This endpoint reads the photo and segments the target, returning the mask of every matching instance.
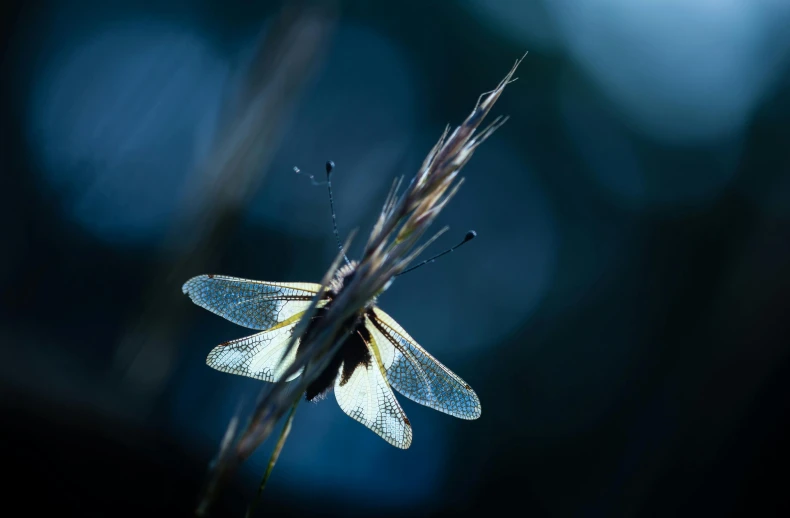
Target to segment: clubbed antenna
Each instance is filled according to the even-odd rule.
[[[336,213],[334,207],[331,180],[331,174],[335,167],[335,163],[330,160],[326,162],[325,166],[327,178],[325,182],[318,182],[313,174],[308,176],[314,186],[327,185],[333,226],[333,231],[339,251],[343,253],[343,257],[347,265],[351,263],[344,251],[339,234],[336,221]],[[302,174],[301,170],[297,167],[292,168],[296,174]]]
[[[326,183],[327,183],[333,227],[333,231],[339,251],[342,253],[346,264],[351,264],[343,248],[337,227],[336,218],[336,213],[334,207],[331,183],[331,174],[334,169],[335,164],[332,160],[328,160],[325,165],[327,177]]]
[[[464,238],[461,242],[454,246],[448,249],[443,252],[423,261],[417,265],[413,266],[395,276],[399,276],[414,270],[428,263],[434,262],[437,259],[451,252],[452,252],[477,236],[476,232],[473,230],[469,230],[466,234]]]

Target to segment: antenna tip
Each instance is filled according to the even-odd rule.
[[[332,160],[328,160],[325,165],[326,169],[327,176],[329,176],[334,168],[335,167],[335,163]]]
[[[477,233],[473,230],[471,230],[467,232],[465,238],[464,237],[464,242],[470,241],[471,240],[477,236]]]

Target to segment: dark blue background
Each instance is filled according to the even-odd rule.
[[[226,128],[286,65],[259,59],[272,47],[280,3],[203,2],[36,2],[4,6],[2,77],[2,292],[0,381],[6,454],[26,505],[102,515],[152,512],[191,513],[208,463],[235,409],[254,400],[261,384],[208,369],[204,357],[215,344],[250,333],[194,306],[180,292],[180,284],[197,273],[216,273],[275,281],[318,281],[336,253],[325,192],[291,170],[320,175],[326,159],[337,162],[333,185],[341,235],[357,227],[366,236],[395,175],[412,176],[447,122],[456,125],[527,49],[530,53],[493,111],[512,119],[480,148],[463,172],[467,181],[438,222],[452,228],[431,250],[452,245],[473,227],[480,237],[463,249],[395,282],[379,303],[424,346],[474,387],[484,406],[481,420],[462,422],[400,398],[415,430],[412,448],[398,451],[344,415],[331,396],[317,405],[302,405],[262,506],[269,514],[402,516],[509,511],[538,516],[728,515],[787,509],[781,472],[787,464],[790,259],[790,8],[780,1],[652,2],[608,1],[326,2],[316,23],[327,29],[320,52],[301,77],[292,102],[258,118],[275,129],[253,145],[264,151],[247,184],[227,200],[202,177]],[[224,493],[219,514],[244,509],[272,446],[266,442]],[[285,49],[308,43],[317,30],[309,27]],[[308,4],[290,3],[292,20],[305,13]]]

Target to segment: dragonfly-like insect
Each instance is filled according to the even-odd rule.
[[[397,448],[408,448],[412,440],[411,424],[393,393],[393,388],[406,397],[420,404],[462,419],[472,420],[481,416],[481,406],[477,395],[467,383],[423,349],[393,318],[379,308],[375,299],[369,301],[360,314],[353,317],[353,329],[327,367],[306,389],[305,398],[310,401],[316,400],[333,388],[338,404],[346,414],[369,428]],[[214,348],[207,357],[207,365],[224,372],[246,376],[268,382],[277,382],[299,354],[300,343],[287,350],[292,332],[321,288],[320,284],[297,282],[290,283],[258,281],[220,275],[200,275],[187,281],[181,290],[196,304],[239,325],[261,331],[256,334],[224,343]],[[302,336],[309,336],[312,324],[325,316],[331,305],[355,274],[355,263],[346,259],[346,264],[338,269],[318,305],[312,321]],[[326,165],[328,188],[335,236],[341,249],[333,204],[330,177],[334,164],[330,160]],[[476,236],[471,230],[461,243],[401,273],[406,273],[454,250]],[[285,381],[291,381],[299,376],[298,372]]]

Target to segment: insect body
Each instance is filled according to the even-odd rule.
[[[395,396],[392,389],[420,404],[462,419],[476,419],[482,414],[479,399],[470,386],[427,352],[387,314],[377,307],[374,298],[344,327],[353,329],[323,372],[307,387],[305,395],[308,400],[314,400],[333,388],[338,404],[346,414],[369,428],[396,447],[409,448],[412,438],[411,425]],[[293,330],[321,288],[320,284],[267,282],[217,275],[201,275],[188,280],[181,289],[196,304],[239,325],[261,331],[254,335],[224,343],[214,348],[208,355],[207,364],[218,370],[270,382],[278,381],[295,359],[301,344],[291,348],[284,357]],[[308,338],[315,322],[324,317],[333,302],[355,274],[355,263],[350,261],[336,272],[303,336]],[[468,241],[475,233],[469,232],[464,242]],[[298,371],[287,382],[300,376]]]
[[[376,306],[374,300],[364,311],[356,326],[325,370],[307,388],[306,399],[313,400],[334,386],[336,399],[343,411],[375,432],[397,448],[408,448],[412,438],[411,424],[393,394],[392,388],[416,402],[463,419],[477,419],[481,412],[479,399],[469,385],[430,355],[388,315]],[[213,349],[208,356],[206,364],[220,371],[246,376],[274,383],[295,360],[299,347],[292,347],[288,357],[282,359],[292,331],[320,288],[320,284],[304,283],[274,283],[214,275],[203,275],[191,279],[183,285],[183,290],[196,304],[237,324],[262,331],[254,335],[222,344]],[[321,319],[353,270],[353,263],[340,269],[316,312],[315,319]]]

